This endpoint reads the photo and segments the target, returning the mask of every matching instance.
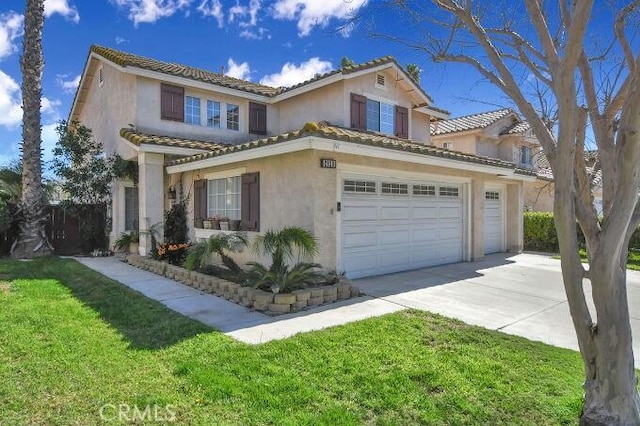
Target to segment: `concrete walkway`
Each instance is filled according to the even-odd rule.
[[[293,336],[298,333],[312,331],[395,312],[406,308],[387,301],[370,297],[361,297],[343,301],[295,313],[272,317],[251,310],[213,295],[205,293],[174,281],[137,268],[125,263],[114,257],[102,258],[76,258],[79,262],[92,269],[139,292],[147,297],[158,301],[173,310],[210,326],[244,343],[257,344]]]

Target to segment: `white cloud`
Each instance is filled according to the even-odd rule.
[[[70,80],[68,74],[60,74],[56,76],[56,81],[59,86],[63,89],[65,93],[74,93],[80,83],[81,75],[78,75]]]
[[[246,80],[250,80],[251,72],[250,66],[249,66],[248,62],[244,62],[240,64],[236,63],[232,58],[228,58],[228,68],[225,75],[236,78]]]
[[[267,39],[271,39],[271,35],[269,34],[267,29],[262,27],[252,28],[251,29],[247,28],[243,29],[238,35],[242,38],[253,40],[261,40],[266,37]]]
[[[68,0],[44,0],[44,13],[45,17],[49,17],[54,14],[59,14],[67,19],[76,23],[80,22],[80,17],[78,12],[76,8],[68,4]]]
[[[119,44],[128,43],[129,41],[129,40],[123,37],[119,36],[118,35],[115,39],[116,44],[121,45]]]
[[[312,78],[317,74],[325,74],[333,69],[331,62],[321,60],[317,57],[313,57],[307,61],[302,63],[298,66],[291,63],[287,63],[284,65],[279,73],[264,76],[260,81],[261,84],[276,87],[284,86],[285,87],[289,87]]]
[[[369,0],[353,0],[349,1],[341,0],[277,0],[272,9],[274,18],[285,20],[298,20],[297,25],[300,37],[309,35],[312,29],[317,26],[322,28],[326,27],[331,19],[335,19],[344,20],[349,18],[358,10],[367,4]],[[348,36],[349,31],[343,33],[344,36]]]
[[[5,127],[11,129],[19,125],[22,119],[22,103],[20,87],[16,81],[0,70],[0,125]],[[43,97],[41,101],[41,112],[47,115],[56,121],[59,117],[58,107],[62,104],[59,100],[53,100]]]
[[[111,2],[128,11],[128,18],[133,21],[135,26],[141,23],[153,23],[162,18],[171,16],[180,10],[187,8],[191,4],[193,0],[111,0]]]
[[[244,28],[256,26],[258,21],[258,13],[261,8],[261,0],[250,0],[248,6],[244,6],[237,0],[235,5],[229,9],[229,23],[233,23],[236,17],[243,18],[248,17],[248,20],[243,21],[239,22],[239,26]]]
[[[201,4],[199,5],[197,9],[202,15],[214,17],[217,21],[219,28],[222,28],[224,24],[224,17],[223,6],[219,0],[202,0]]]
[[[17,51],[17,45],[13,42],[23,34],[23,15],[10,11],[7,13],[0,14],[0,60],[8,56]]]

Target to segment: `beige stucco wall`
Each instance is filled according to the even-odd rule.
[[[201,124],[197,125],[161,119],[161,81],[142,77],[138,77],[136,97],[137,113],[136,128],[140,130],[154,134],[163,134],[199,140],[205,140],[220,141],[226,143],[238,143],[256,139],[262,136],[248,135],[248,116],[249,100],[238,97],[226,95],[212,91],[206,91],[185,86],[185,96],[192,96],[200,99],[201,115]],[[206,100],[221,102],[221,129],[206,126]],[[231,130],[224,128],[226,124],[226,103],[240,106],[239,130]],[[277,112],[274,107],[267,105],[267,134],[273,134],[277,132]]]
[[[350,126],[349,109],[345,109],[345,104],[343,94],[344,87],[342,81],[281,101],[277,105],[279,121],[278,134],[301,129],[307,121],[327,121],[333,125],[344,126]]]
[[[553,211],[554,197],[554,184],[550,181],[539,179],[533,182],[525,182],[523,190],[524,192],[524,208],[528,211],[542,211],[551,212]]]
[[[260,211],[261,231],[289,226],[300,226],[314,233],[320,244],[321,252],[314,260],[327,269],[339,268],[338,224],[340,217],[335,207],[341,196],[339,181],[341,174],[365,169],[379,172],[386,175],[395,176],[399,173],[425,174],[425,179],[431,179],[435,174],[444,177],[467,178],[469,183],[474,182],[476,201],[468,205],[471,222],[467,226],[472,227],[471,240],[466,243],[472,248],[471,259],[481,258],[484,253],[483,229],[484,219],[483,203],[484,199],[484,189],[486,185],[506,184],[506,180],[489,174],[361,156],[305,150],[293,153],[236,163],[232,165],[209,168],[181,174],[185,190],[189,191],[193,186],[193,181],[211,174],[239,173],[260,172]],[[509,201],[519,205],[505,212],[508,230],[521,229],[521,218],[516,216],[522,209],[522,203],[511,190]],[[334,158],[338,164],[338,169],[324,169],[320,167],[320,158]],[[241,264],[256,259],[256,254],[246,250],[236,257]],[[190,197],[189,222],[191,238],[195,237],[193,226],[193,197]],[[522,182],[510,181],[512,187],[521,194]],[[511,243],[509,247],[517,251],[518,245]]]
[[[108,63],[92,59],[90,64],[89,73],[93,75],[83,104],[80,110],[79,117],[80,122],[91,129],[95,140],[103,144],[106,154],[116,152],[125,159],[134,158],[136,154],[134,150],[120,142],[121,138],[119,134],[120,129],[135,121],[136,113],[136,98],[130,95],[136,91],[136,78],[120,72]],[[102,63],[104,84],[100,87],[98,79],[98,69]]]
[[[452,142],[453,144],[452,150],[476,155],[476,138],[479,132],[472,132],[470,133],[456,133],[433,136],[431,136],[431,143],[435,146],[442,148],[445,142]]]

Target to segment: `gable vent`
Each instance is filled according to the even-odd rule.
[[[376,77],[376,84],[380,86],[385,86],[385,76],[382,74],[377,74]]]

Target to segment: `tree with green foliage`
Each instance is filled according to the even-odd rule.
[[[109,157],[105,156],[102,144],[93,138],[91,129],[76,121],[68,122],[62,121],[56,129],[59,139],[54,149],[53,171],[59,179],[62,190],[69,194],[70,200],[63,201],[63,205],[71,213],[80,218],[85,218],[81,222],[81,230],[85,237],[83,247],[85,251],[106,248],[106,238],[108,226],[106,214],[106,208],[111,199],[112,181],[120,176],[115,168],[119,158],[116,154]]]
[[[42,32],[44,24],[44,0],[27,0],[24,21],[23,54],[21,58],[23,111],[22,142],[22,185],[20,207],[21,219],[19,223],[20,232],[17,240],[12,248],[12,257],[17,258],[32,258],[52,253],[52,248],[46,236],[45,227],[47,217],[43,200],[41,147],[42,143],[41,130],[41,119],[42,77],[44,65],[42,49]]]
[[[420,73],[423,71],[415,64],[407,64],[405,68],[405,69],[407,73],[414,81],[415,82],[419,84],[420,82]]]
[[[342,69],[355,66],[355,65],[354,61],[349,58],[345,56],[343,56],[341,60],[341,67]]]

